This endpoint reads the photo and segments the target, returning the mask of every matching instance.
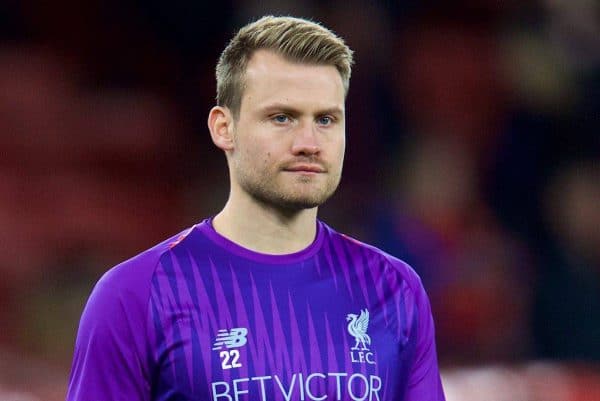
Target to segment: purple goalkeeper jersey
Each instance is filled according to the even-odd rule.
[[[336,232],[319,221],[316,238],[307,249],[288,255],[269,255],[250,251],[226,239],[214,230],[210,218],[108,271],[95,286],[81,317],[67,397],[67,401],[241,401],[320,401],[324,400],[365,401],[444,401],[437,361],[433,323],[429,303],[419,278],[409,266],[388,254]]]

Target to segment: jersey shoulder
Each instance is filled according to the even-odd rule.
[[[81,318],[77,342],[86,343],[97,334],[97,327],[103,327],[108,334],[104,337],[110,337],[111,327],[126,322],[134,324],[137,331],[143,332],[146,320],[146,312],[151,293],[152,279],[162,256],[179,243],[193,229],[187,229],[173,236],[137,255],[113,267],[104,273],[94,286],[84,308]]]
[[[129,287],[131,281],[138,283],[142,277],[150,278],[163,255],[177,246],[189,235],[193,227],[184,230],[174,235],[146,250],[122,262],[108,270],[98,281],[98,285],[104,285],[110,283],[111,286],[122,287]]]
[[[332,241],[343,243],[352,253],[363,254],[368,260],[376,262],[369,265],[382,266],[387,273],[391,273],[399,275],[401,279],[405,282],[413,293],[418,294],[423,291],[423,286],[420,278],[417,272],[406,262],[374,246],[361,241],[346,234],[340,233],[323,223],[322,222]]]

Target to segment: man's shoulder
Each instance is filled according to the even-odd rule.
[[[418,274],[410,265],[401,259],[395,256],[390,254],[374,245],[366,243],[351,236],[337,231],[323,223],[331,238],[335,241],[342,243],[348,250],[350,255],[360,255],[368,261],[370,266],[379,266],[387,273],[396,274],[400,276],[408,285],[413,291],[419,291],[422,287],[421,279]]]
[[[105,272],[96,285],[97,287],[110,286],[113,291],[124,288],[131,290],[133,288],[148,285],[162,257],[174,248],[180,245],[188,236],[192,232],[194,227],[190,227],[172,236],[136,255],[116,265]]]

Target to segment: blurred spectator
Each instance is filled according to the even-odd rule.
[[[71,69],[47,48],[23,47],[0,48],[0,202],[0,243],[4,245],[0,270],[3,276],[0,309],[2,320],[14,322],[4,327],[0,339],[13,342],[23,340],[23,302],[32,299],[22,296],[44,279],[53,266],[58,265],[64,255],[76,256],[83,263],[72,267],[74,274],[87,270],[90,279],[98,274],[90,266],[104,270],[124,253],[133,253],[181,226],[182,210],[178,205],[181,201],[181,182],[176,163],[180,150],[176,140],[182,133],[176,112],[167,100],[147,92],[137,91],[97,90],[93,91],[82,88],[77,79],[79,71]],[[81,260],[81,255],[94,254],[93,260]]]
[[[53,401],[64,400],[64,382],[65,378],[62,371],[55,369],[54,365],[49,364],[27,357],[0,346],[0,400],[7,401]]]
[[[401,30],[396,42],[395,67],[396,73],[392,76],[397,90],[397,99],[405,110],[407,122],[415,135],[451,136],[462,142],[472,153],[479,167],[486,166],[492,146],[501,130],[506,104],[506,88],[499,69],[500,53],[493,23],[495,14],[485,13],[465,14],[460,7],[449,7],[450,16],[437,13],[434,6],[419,18],[411,19]]]
[[[546,218],[552,232],[552,242],[542,261],[543,268],[538,272],[535,311],[535,339],[539,357],[600,362],[600,165],[595,162],[580,162],[565,168],[550,182],[546,195]]]
[[[448,137],[436,137],[416,141],[409,149],[392,180],[391,192],[397,194],[394,202],[381,209],[377,221],[377,238],[380,245],[386,250],[409,262],[421,276],[430,295],[436,321],[440,357],[442,361],[469,363],[517,359],[526,354],[528,344],[527,289],[530,279],[530,268],[526,253],[523,248],[503,232],[482,201],[477,185],[475,163],[463,143]]]
[[[493,401],[593,401],[600,399],[600,374],[589,367],[573,365],[563,365],[548,363],[533,363],[524,365],[506,367],[494,365],[476,368],[458,369],[453,369],[445,371],[442,378],[447,401],[477,401],[482,400]]]

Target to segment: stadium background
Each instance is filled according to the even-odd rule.
[[[289,14],[317,19],[344,37],[357,54],[347,106],[348,149],[342,186],[320,215],[339,230],[376,245],[410,262],[421,275],[431,298],[437,326],[438,347],[448,400],[592,401],[600,399],[600,129],[600,3],[584,0],[497,1],[493,0],[423,1],[224,1],[220,2],[103,0],[73,1],[7,0],[0,5],[0,400],[62,400],[64,394],[79,315],[94,282],[107,268],[219,210],[227,195],[227,173],[223,156],[211,145],[205,122],[215,91],[213,68],[222,48],[237,26],[263,14]]]

